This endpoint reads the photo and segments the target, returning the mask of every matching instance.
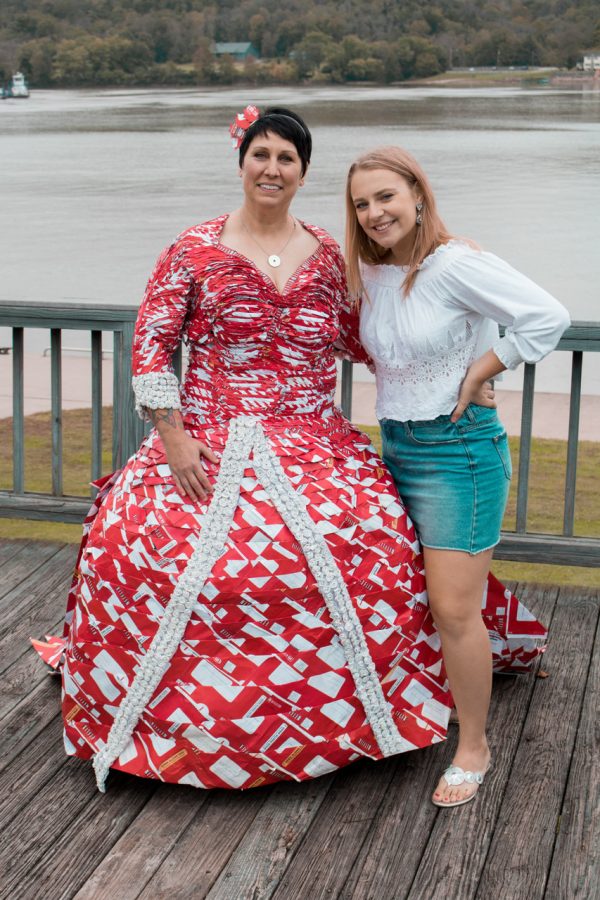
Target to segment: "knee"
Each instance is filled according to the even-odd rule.
[[[438,598],[430,596],[429,601],[430,607],[434,621],[438,630],[452,636],[464,635],[470,628],[479,626],[482,620],[480,604],[465,602],[465,598],[448,596]]]

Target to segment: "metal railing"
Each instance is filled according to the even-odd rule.
[[[80,522],[89,505],[89,499],[63,496],[62,430],[62,331],[88,331],[91,336],[90,360],[92,425],[90,439],[91,481],[101,476],[102,440],[102,337],[107,331],[113,335],[113,397],[112,466],[117,469],[137,448],[144,434],[144,425],[135,413],[130,377],[132,340],[137,308],[131,307],[66,304],[16,304],[0,300],[0,326],[12,328],[13,406],[13,484],[11,490],[0,491],[0,516]],[[600,323],[576,322],[564,334],[556,350],[572,352],[571,386],[562,534],[532,533],[527,528],[535,379],[535,365],[525,365],[523,390],[515,531],[504,531],[495,558],[586,566],[600,566],[600,538],[574,536],[577,458],[583,360],[583,353],[600,352]],[[24,457],[24,328],[50,329],[50,397],[52,428],[52,493],[45,494],[26,492]],[[342,410],[350,418],[352,407],[352,364],[345,361],[342,365]],[[181,372],[181,351],[175,357],[175,370]]]
[[[0,300],[0,326],[12,327],[13,433],[13,490],[0,492],[0,516],[51,520],[69,522],[80,522],[90,504],[87,499],[63,496],[62,362],[62,331],[81,331],[91,333],[91,402],[92,416],[91,439],[91,481],[102,475],[102,376],[103,334],[110,333],[113,338],[113,407],[112,464],[116,469],[133,453],[142,434],[134,409],[130,376],[132,339],[137,311],[136,307],[98,306],[86,304],[12,303]],[[51,458],[52,494],[39,494],[25,491],[24,436],[24,334],[26,329],[48,329],[50,333],[50,396],[52,431],[52,453]]]

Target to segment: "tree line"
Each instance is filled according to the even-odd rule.
[[[572,68],[585,50],[600,45],[600,11],[596,0],[440,0],[428,5],[419,0],[82,0],[3,0],[3,14],[0,24],[0,79],[4,80],[19,68],[33,87],[104,85],[273,83],[370,81],[385,83],[430,76],[455,66],[552,66]],[[237,63],[229,56],[215,58],[212,48],[215,41],[251,41],[261,57]]]

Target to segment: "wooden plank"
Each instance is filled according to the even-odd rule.
[[[0,775],[0,828],[4,829],[39,790],[67,763],[62,738],[62,720],[56,708],[54,717],[45,728],[40,731],[24,750],[16,755]]]
[[[2,689],[0,693],[0,721],[15,707],[22,702],[33,689],[49,678],[59,678],[58,673],[54,673],[40,658],[28,641],[23,647],[21,655],[2,673]],[[62,633],[64,615],[54,621],[50,628],[46,629],[43,634],[61,635]],[[64,608],[64,598],[61,597],[60,605]]]
[[[182,837],[186,829],[208,798],[208,792],[177,785],[160,785],[132,822],[81,886],[73,900],[135,900],[157,870]]]
[[[339,895],[364,841],[393,782],[393,777],[399,764],[399,758],[392,758],[376,762],[364,761],[337,773],[316,817],[272,896],[278,900],[300,900],[335,897]]]
[[[579,352],[573,352],[568,433],[568,440],[565,485],[565,498],[563,524],[563,535],[573,535],[576,491],[576,484],[577,462],[581,397],[582,369],[583,353]]]
[[[15,706],[2,720],[2,740],[0,744],[0,774],[11,764],[18,754],[22,753],[41,731],[45,729],[56,716],[60,709],[60,680],[48,677],[33,688],[22,701]]]
[[[46,598],[52,597],[67,576],[72,574],[74,561],[77,548],[72,545],[55,545],[50,543],[49,547],[55,552],[43,553],[39,562],[32,560],[30,573],[16,578],[17,584],[7,592],[0,595],[0,648],[2,639],[9,637],[20,623],[25,610],[38,604],[41,608],[42,620]],[[0,672],[7,668],[0,650]]]
[[[58,835],[86,806],[96,790],[91,767],[71,763],[63,765],[49,782],[45,784],[14,817],[4,829],[0,849],[0,870],[3,874],[2,885],[6,897],[32,897],[22,890],[25,880],[37,863],[45,857]],[[54,873],[47,869],[50,884],[45,887],[48,892]],[[93,843],[93,835],[88,835],[89,844]],[[22,839],[27,834],[27,841]]]
[[[484,870],[475,896],[481,900],[501,896],[514,900],[542,898],[551,861],[557,826],[582,703],[598,616],[599,597],[585,594],[583,589],[561,588],[552,624],[552,636],[543,666],[550,671],[552,677],[536,681],[521,741],[513,763]]]
[[[30,493],[16,496],[0,490],[0,517],[28,519],[40,521],[58,521],[73,524],[81,524],[90,507],[90,498],[55,498],[50,495]]]
[[[57,553],[63,545],[47,543],[9,541],[4,543],[0,549],[0,564],[2,568],[2,578],[0,584],[0,599],[16,589],[21,582],[32,575],[44,563]],[[10,610],[10,604],[6,610],[6,604],[0,604],[0,610],[2,610],[2,618]]]
[[[527,534],[517,534],[513,532],[503,532],[501,541],[494,550],[494,555],[496,559],[564,565],[570,565],[586,567],[600,567],[600,539],[596,538],[576,537],[568,537],[557,535],[531,533]]]
[[[488,732],[494,767],[481,790],[481,796],[464,808],[438,811],[435,823],[413,878],[409,879],[406,893],[398,892],[397,896],[418,900],[426,897],[430,900],[466,900],[473,897],[478,885],[502,804],[505,788],[511,772],[536,682],[534,673],[529,675],[495,677],[489,720]],[[523,602],[536,613],[541,620],[550,624],[550,640],[553,641],[552,616],[558,593],[555,587],[537,588],[525,587],[519,592]],[[389,888],[392,892],[394,875],[402,884],[407,885],[402,847],[394,836],[394,846],[397,852],[387,861],[392,870],[388,875]],[[421,801],[429,805],[429,795],[443,769],[441,765]],[[410,846],[412,840],[409,826],[405,832],[404,839]],[[370,885],[372,891],[377,884],[371,876]]]
[[[3,568],[2,571],[4,576],[5,564],[13,561],[25,548],[29,546],[32,542],[22,539],[5,539],[0,541],[0,564]]]
[[[564,332],[557,346],[556,350],[570,350],[596,351],[600,350],[600,323],[590,321],[578,320],[573,322]],[[505,334],[506,330],[505,326],[500,326],[500,331],[501,335]]]
[[[49,327],[68,328],[79,330],[99,329],[110,330],[115,323],[126,322],[136,322],[139,306],[126,306],[91,303],[72,303],[68,302],[54,303],[49,302],[27,303],[16,303],[9,301],[0,301],[0,325],[14,325],[39,328]]]
[[[573,754],[571,761],[566,791],[562,806],[550,872],[544,896],[549,900],[553,898],[579,898],[583,900],[597,896],[600,882],[600,775],[598,765],[600,758],[600,733],[598,729],[598,710],[600,706],[600,630],[597,630],[595,645],[592,651],[590,668],[584,694],[584,701]]]
[[[205,897],[252,822],[269,796],[270,788],[264,788],[243,792],[214,790],[209,793],[187,828],[139,896],[141,900],[172,900],[173,896],[180,900],[198,900]]]
[[[333,781],[333,775],[300,784],[287,782],[277,784],[242,839],[207,896],[211,900],[264,900],[271,897],[290,861],[311,824],[319,813],[324,799]]]
[[[37,792],[4,829],[0,857],[0,869],[3,873],[3,889],[10,898],[72,897],[72,891],[59,889],[65,882],[74,879],[84,881],[103,850],[103,841],[108,839],[109,845],[115,841],[113,830],[120,836],[120,826],[130,821],[147,797],[148,781],[120,775],[118,789],[106,797],[98,793],[91,765],[83,761],[67,760],[48,782]],[[28,841],[22,841],[25,833]]]
[[[393,777],[372,825],[355,858],[341,875],[345,877],[338,897],[361,900],[375,896],[378,900],[395,900],[405,896],[423,853],[436,817],[436,810],[428,800],[441,770],[450,763],[456,737],[453,729],[447,742],[426,750],[419,750],[399,756]]]
[[[32,577],[23,581],[17,588],[3,599],[3,604],[10,607],[11,612],[10,621],[3,621],[0,625],[0,671],[4,670],[19,657],[24,645],[28,643],[30,637],[41,635],[56,621],[58,607],[63,597],[65,605],[77,548],[69,545],[61,549],[49,560],[37,569]]]
[[[26,539],[22,539],[18,538],[14,539],[8,538],[0,539],[0,564],[4,564],[4,562],[13,558],[16,554],[20,553],[23,549],[31,544],[35,545],[38,542],[33,542]]]
[[[51,585],[52,595],[47,594],[45,607],[33,603],[24,608],[21,616],[13,627],[12,632],[4,633],[0,638],[0,668],[3,672],[11,666],[21,655],[24,649],[28,648],[32,637],[42,637],[50,632],[51,627],[56,623],[58,610],[65,608],[67,595],[71,582],[71,575],[57,579],[55,585],[53,578]],[[44,589],[41,583],[35,586],[36,598],[42,594]]]
[[[33,650],[29,650],[29,636],[48,633],[58,622],[63,612],[70,575],[58,577],[55,592],[51,590],[53,580],[45,570],[46,578],[35,582],[31,578],[20,587],[26,598],[33,599],[29,605],[17,604],[17,624],[8,628],[0,642],[0,661],[7,676],[7,689],[2,701],[2,741],[0,747],[0,772],[6,767],[14,756],[29,744],[57,713],[60,706],[60,679],[46,677],[43,663],[37,659]],[[24,696],[20,700],[18,681],[13,694],[10,689],[13,675],[18,676],[20,666],[26,670],[30,664],[23,659],[24,650],[30,653],[31,664],[39,666],[40,676],[33,685],[25,685]],[[73,548],[68,547],[70,562],[73,557]]]
[[[24,333],[23,328],[13,328],[13,359],[12,363],[13,385],[13,489],[15,493],[20,494],[24,492]]]
[[[388,794],[375,823],[350,870],[340,898],[398,900],[406,896],[436,819],[436,809],[427,801],[441,772],[450,762],[455,741],[454,737],[436,753],[428,751],[415,751],[413,759],[407,758],[399,765]],[[393,829],[397,824],[398,832]]]
[[[11,326],[44,328],[57,327],[65,329],[86,330],[95,329],[112,330],[112,326],[124,322],[135,323],[140,307],[92,303],[51,302],[19,303],[0,300],[0,325]],[[600,324],[597,322],[577,320],[564,332],[556,350],[584,350],[595,351],[600,350]],[[505,329],[501,327],[502,334]]]
[[[113,781],[113,788],[104,795],[97,791],[91,775],[91,765],[87,764],[86,769],[91,781],[86,781],[83,787],[81,803],[74,802],[75,784],[68,794],[70,806],[68,817],[61,817],[63,827],[43,849],[32,857],[28,868],[20,873],[17,893],[12,896],[29,900],[46,900],[49,896],[62,900],[70,900],[92,874],[97,864],[123,834],[157,788],[156,781],[121,774]],[[64,773],[67,780],[72,772],[73,766],[65,766]],[[121,900],[123,893],[119,890],[112,894],[113,899]]]

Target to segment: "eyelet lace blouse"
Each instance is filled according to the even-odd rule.
[[[360,310],[360,340],[374,363],[377,385],[377,417],[402,421],[431,419],[451,413],[456,404],[461,383],[470,364],[491,348],[507,369],[514,369],[523,361],[536,363],[555,347],[570,320],[566,309],[546,291],[493,254],[478,250],[459,240],[452,240],[425,259],[410,294],[404,298],[402,288],[407,268],[389,265],[363,266],[362,274],[366,292]],[[497,324],[506,326],[505,336],[500,338]]]

